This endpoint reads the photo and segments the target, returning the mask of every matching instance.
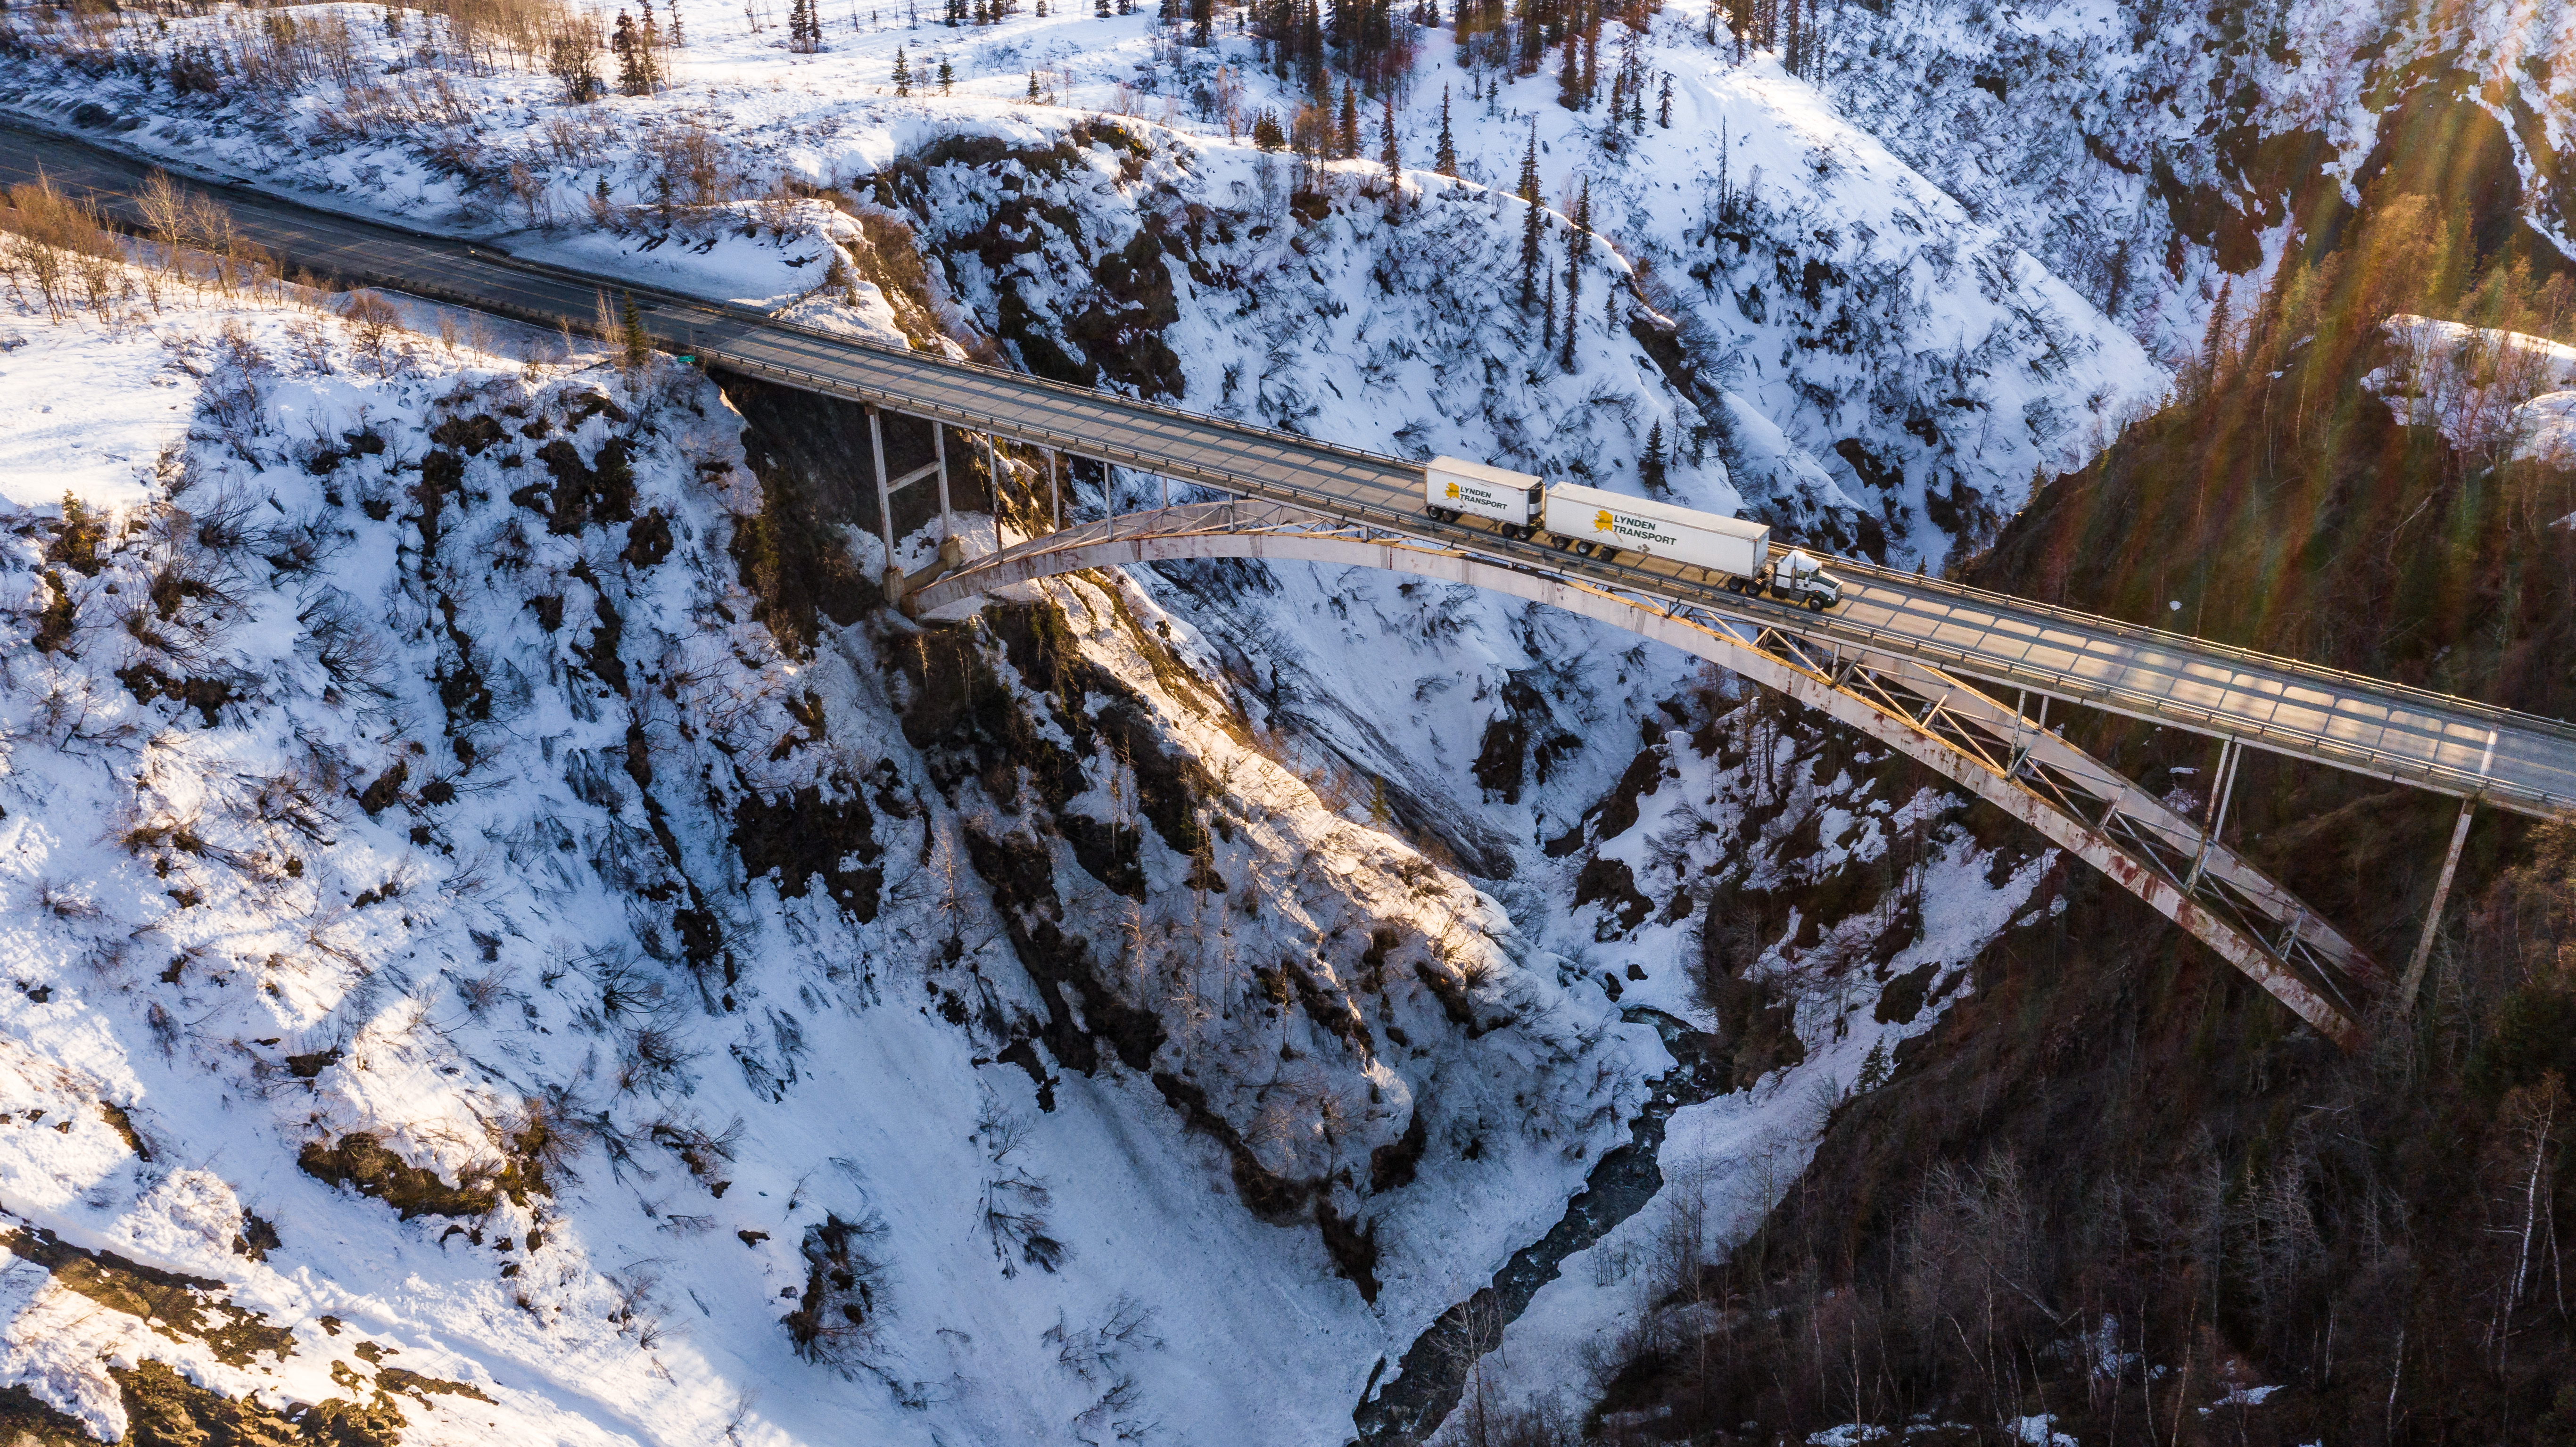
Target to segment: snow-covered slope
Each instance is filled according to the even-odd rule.
[[[1871,1081],[2045,872],[1882,756],[1852,753],[1621,634],[1466,591],[1307,567],[1207,566],[1065,582],[967,629],[918,632],[887,616],[776,631],[774,531],[725,402],[702,380],[410,339],[407,363],[301,311],[189,301],[170,317],[26,332],[0,370],[171,384],[157,414],[125,395],[0,445],[81,462],[83,495],[120,508],[95,575],[58,560],[63,519],[17,515],[26,635],[67,618],[71,648],[13,655],[8,819],[22,843],[7,1028],[58,1095],[0,1205],[80,1246],[195,1276],[294,1335],[288,1359],[160,1338],[63,1296],[86,1267],[18,1267],[10,1376],[99,1430],[150,1398],[149,1355],[225,1392],[394,1401],[423,1440],[847,1440],[1337,1440],[1424,1327],[1548,1232],[1668,1066],[1642,1007],[1714,1029],[1730,1093],[1673,1115],[1662,1174],[1733,1198],[1802,1160],[1819,1104]],[[183,98],[28,55],[3,59],[11,103],[60,118],[97,105],[120,143],[484,235],[525,250],[1395,452],[1465,451],[1635,490],[1642,441],[1663,424],[1678,499],[1934,554],[2161,380],[2116,330],[1763,60],[1722,67],[1678,30],[1655,41],[1682,99],[1614,165],[1576,114],[1537,102],[1552,200],[1583,158],[1598,224],[1569,368],[1513,301],[1522,208],[1476,179],[1510,175],[1527,124],[1455,104],[1465,180],[1409,174],[1398,206],[1368,164],[1337,163],[1311,184],[1174,105],[1228,58],[1161,44],[1141,17],[833,33],[822,57],[790,55],[727,16],[696,20],[671,94],[565,108],[545,78],[406,69],[379,88],[465,95],[433,128],[352,125],[348,90]],[[1614,1329],[1646,1215],[1543,1293],[1513,1340],[1513,1392],[1567,1384],[1576,1343]],[[218,576],[203,637],[120,620],[183,555]],[[930,39],[966,74],[954,98],[869,96],[895,47]],[[1031,68],[1057,96],[1161,114],[1111,118],[1017,100]],[[461,1213],[413,1217],[325,1184],[333,1176]],[[1419,83],[1398,125],[1424,158],[1437,92]],[[328,1315],[405,1354],[334,1357]],[[314,10],[370,46],[379,12]],[[385,1360],[493,1399],[403,1386]],[[1546,269],[1563,279],[1567,226],[1548,216]],[[1713,1246],[1740,1218],[1692,1214]]]
[[[1051,1439],[1157,1420],[1179,1440],[1207,1440],[1258,1414],[1275,1442],[1329,1437],[1375,1361],[1551,1220],[1661,1054],[1594,991],[1569,990],[1491,901],[1382,834],[1345,823],[1232,731],[1123,584],[1067,586],[1052,667],[1091,690],[1087,716],[994,677],[1040,756],[1085,734],[1095,753],[1056,753],[1059,812],[963,794],[905,740],[906,657],[925,640],[883,616],[804,660],[781,654],[736,578],[734,513],[759,510],[729,411],[694,373],[515,363],[413,339],[379,377],[335,321],[293,308],[173,298],[166,314],[57,330],[5,357],[9,383],[44,390],[67,354],[165,372],[182,413],[91,437],[159,458],[94,505],[15,515],[8,676],[6,1048],[16,1096],[0,1190],[21,1263],[8,1276],[11,1379],[106,1435],[151,1397],[150,1359],[224,1394],[375,1403],[388,1365],[474,1390],[398,1401],[414,1440],[814,1440]],[[158,1336],[41,1248],[34,1231],[197,1282],[269,1336],[177,1320]],[[1227,785],[1166,818],[1149,755]],[[1065,821],[1103,823],[1117,893],[1077,864]],[[1013,958],[1027,932],[1056,955],[1044,978]],[[1311,1223],[1338,1203],[1352,1218],[1333,1246]]]
[[[1820,542],[1936,558],[2019,503],[2033,474],[2079,463],[2164,380],[2119,327],[1762,54],[1740,65],[1677,14],[1640,39],[1637,64],[1674,82],[1670,119],[1637,132],[1554,104],[1549,76],[1508,80],[1484,103],[1435,30],[1395,117],[1411,209],[1389,215],[1373,161],[1331,162],[1313,191],[1330,214],[1289,210],[1304,171],[1217,117],[1295,108],[1239,35],[1200,50],[1170,43],[1148,17],[1016,16],[991,25],[836,28],[819,55],[795,55],[731,15],[701,18],[669,60],[670,92],[574,106],[543,76],[400,70],[406,49],[369,11],[307,6],[308,21],[393,77],[340,84],[319,67],[274,90],[200,97],[39,55],[0,61],[0,102],[109,129],[120,144],[426,224],[509,238],[514,249],[732,299],[777,306],[819,288],[850,222],[796,196],[838,190],[901,212],[969,314],[947,319],[1005,339],[1019,361],[1178,397],[1193,405],[1308,429],[1355,406],[1373,434],[1415,453],[1444,447],[1586,480],[1634,483],[1647,439],[1661,427],[1683,497],[1756,510]],[[1578,289],[1573,367],[1551,363],[1556,321],[1519,305],[1519,204],[1507,194],[1532,140],[1550,216],[1542,267],[1553,289],[1568,275],[1566,214],[1588,182],[1598,243]],[[958,77],[954,94],[893,99],[886,84],[898,48],[926,80],[936,57]],[[1446,94],[1463,182],[1427,172]],[[1052,350],[1029,356],[1033,326]]]
[[[1823,28],[1817,68],[1831,100],[1986,224],[2028,250],[2167,359],[2193,356],[2222,287],[2248,292],[2275,261],[2292,230],[2330,227],[2329,203],[2359,204],[2362,185],[2394,169],[2413,187],[2442,193],[2444,221],[2476,227],[2493,247],[2492,224],[2518,215],[2559,252],[2570,247],[2564,160],[2575,79],[2543,58],[2566,52],[2576,20],[2554,8],[2504,4],[2358,6],[2294,1],[2247,7],[2207,7],[2150,0],[1981,3],[1838,7]]]

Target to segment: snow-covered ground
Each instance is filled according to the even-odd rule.
[[[1634,1005],[1712,1024],[1704,927],[1745,891],[1806,901],[1724,965],[1785,1010],[1800,1049],[1674,1118],[1661,1155],[1670,1191],[1547,1287],[1494,1362],[1515,1399],[1581,1388],[1582,1350],[1635,1322],[1640,1258],[1677,1212],[1715,1250],[1803,1163],[1824,1108],[1881,1078],[1895,1039],[1928,1027],[1979,944],[2027,906],[2044,865],[1964,833],[1950,799],[1821,742],[1633,638],[1470,591],[1308,567],[1206,567],[1048,585],[1033,635],[1008,620],[964,634],[972,679],[932,674],[934,641],[879,613],[783,652],[730,551],[761,502],[724,399],[690,373],[616,369],[415,307],[390,359],[334,319],[175,287],[115,326],[0,310],[0,383],[62,409],[0,419],[16,621],[0,684],[12,915],[0,1036],[48,1113],[0,1136],[0,1208],[73,1244],[212,1279],[294,1343],[246,1365],[14,1267],[1,1377],[109,1432],[146,1357],[226,1392],[371,1401],[386,1361],[492,1399],[414,1389],[409,1440],[1340,1441],[1369,1378],[1554,1221],[1669,1061]],[[1280,102],[1231,37],[1210,53],[1169,46],[1144,16],[828,30],[816,57],[728,15],[694,17],[668,93],[569,108],[544,76],[404,70],[380,86],[461,97],[437,135],[345,124],[347,92],[193,99],[5,59],[0,101],[63,122],[85,103],[142,120],[115,142],[574,264],[1036,367],[1042,341],[1107,384],[1387,451],[1466,451],[1634,490],[1644,435],[1664,423],[1679,500],[1860,532],[1930,555],[2163,385],[2132,342],[1764,59],[1721,66],[1679,26],[1650,42],[1679,99],[1614,166],[1533,80],[1479,108],[1438,44],[1398,116],[1406,157],[1421,163],[1448,84],[1464,178],[1412,173],[1393,215],[1365,162],[1336,163],[1317,210],[1289,213],[1283,173],[1190,99],[1231,61],[1248,110]],[[1600,227],[1569,371],[1511,304],[1521,210],[1503,193],[1534,116],[1552,200],[1584,169]],[[496,1172],[490,1211],[411,1218],[324,1184],[357,1133],[453,1183]],[[1031,774],[991,768],[995,741],[923,702],[969,684],[1005,701]],[[1138,742],[1196,779],[1184,822],[1157,817]],[[1150,314],[1152,348],[1087,347],[1076,316]],[[704,141],[716,176],[664,217],[655,179]],[[752,864],[817,833],[828,890]],[[68,555],[65,488],[103,517],[94,572]],[[895,46],[957,94],[883,94]],[[1069,936],[1099,997],[1031,969]],[[390,59],[379,10],[335,14]],[[1646,340],[1668,327],[1695,365],[1675,373]],[[830,1327],[801,1360],[784,1319]]]
[[[2351,204],[2380,169],[2433,159],[2426,172],[2455,175],[2498,145],[2520,194],[2496,193],[2562,252],[2574,242],[2560,164],[2576,109],[2576,76],[2538,60],[2576,44],[2576,17],[2559,8],[2490,0],[2446,6],[2362,6],[2315,0],[2242,9],[2142,0],[1937,0],[1899,6],[1838,6],[1817,31],[1821,87],[1831,101],[1979,219],[2028,251],[2168,360],[2193,357],[2224,289],[2241,298],[2262,285],[2300,221],[2291,206],[2336,192]],[[2410,135],[2405,123],[2456,105],[2458,122]],[[2398,155],[2404,145],[2441,147],[2433,158]]]
[[[298,307],[193,297],[172,287],[167,311],[17,330],[44,338],[4,354],[12,390],[114,366],[178,400],[156,418],[89,411],[89,447],[145,459],[93,488],[66,530],[60,504],[19,509],[10,536],[4,1036],[25,1107],[0,1139],[0,1203],[17,1224],[222,1284],[218,1294],[293,1336],[286,1359],[232,1364],[184,1330],[155,1335],[31,1266],[9,1274],[9,1374],[42,1400],[112,1434],[125,1424],[114,1373],[151,1357],[225,1392],[314,1402],[339,1393],[329,1372],[358,1339],[491,1399],[411,1407],[414,1440],[1053,1440],[1123,1422],[1207,1441],[1331,1437],[1374,1361],[1542,1230],[1658,1063],[1652,1032],[1621,1025],[1599,992],[1566,991],[1512,924],[1452,876],[1318,806],[1300,780],[1203,727],[1191,749],[1231,779],[1224,960],[1197,959],[1215,1022],[1155,1067],[1199,1075],[1217,1109],[1242,1109],[1227,1081],[1289,1103],[1242,1124],[1254,1151],[1295,1175],[1299,1156],[1336,1149],[1330,1119],[1368,1143],[1419,1111],[1439,1142],[1404,1191],[1371,1204],[1385,1287],[1372,1307],[1334,1271],[1314,1232],[1268,1226],[1243,1209],[1223,1158],[1137,1072],[1055,1070],[1044,1109],[1035,1081],[991,1054],[1041,1007],[990,906],[941,882],[959,871],[962,822],[924,777],[889,709],[874,639],[856,632],[802,661],[782,657],[724,556],[734,509],[756,488],[740,471],[739,422],[701,378],[528,363],[412,336],[378,377],[338,321]],[[1353,1057],[1294,1009],[1266,1011],[1247,971],[1284,948],[1336,991],[1320,936],[1354,917],[1437,941],[1492,1025],[1470,1045],[1397,951],[1374,990],[1387,1026],[1410,1025],[1411,1049]],[[726,833],[744,799],[866,785],[883,895],[838,910],[800,881],[744,879]],[[408,1220],[315,1179],[315,1152],[364,1134],[449,1185],[517,1170],[482,1206]],[[881,1274],[838,1371],[798,1361],[782,1321],[829,1275],[830,1217],[868,1229],[852,1239]],[[1083,646],[1151,686],[1152,671],[1084,585],[1067,586]],[[561,531],[561,480],[553,500],[502,495],[586,460],[608,489]],[[693,956],[691,901],[718,924],[726,957]],[[1175,876],[1131,922],[1174,928]],[[1300,1136],[1301,1109],[1328,1095],[1326,1139]],[[469,446],[440,506],[421,483]],[[834,726],[818,740],[784,706],[802,698]],[[282,1242],[251,1260],[252,1215]],[[69,600],[68,632],[29,644]]]
[[[2391,360],[2365,377],[2363,384],[2387,400],[2402,423],[2437,428],[2452,445],[2473,456],[2534,459],[2562,467],[2576,464],[2576,348],[2515,332],[2401,314],[2386,325]]]
[[[543,74],[458,75],[405,63],[422,25],[392,38],[372,8],[311,6],[296,11],[392,73],[344,85],[317,74],[276,94],[201,99],[37,61],[0,62],[0,104],[62,124],[77,113],[143,152],[433,227],[504,239],[514,251],[773,307],[819,289],[848,220],[796,195],[831,191],[910,221],[974,328],[1031,360],[975,257],[1032,272],[1019,297],[1057,344],[1109,255],[1141,229],[1187,240],[1180,315],[1207,330],[1168,338],[1183,400],[1301,428],[1363,424],[1417,450],[1453,442],[1478,456],[1613,485],[1631,482],[1652,429],[1718,488],[1680,490],[1729,510],[1748,505],[1820,540],[1935,558],[2019,504],[2034,474],[2079,464],[2129,415],[2161,394],[2165,376],[2117,325],[1758,51],[1743,63],[1700,42],[1695,14],[1668,13],[1635,46],[1643,73],[1672,81],[1671,114],[1628,134],[1601,113],[1557,106],[1552,75],[1502,79],[1487,99],[1436,29],[1393,117],[1426,237],[1340,207],[1317,229],[1287,216],[1293,162],[1252,149],[1248,118],[1303,99],[1256,64],[1251,39],[1229,24],[1199,50],[1147,15],[1024,14],[969,28],[835,18],[810,56],[732,12],[692,18],[661,93],[572,106]],[[1545,271],[1565,272],[1565,214],[1588,181],[1599,245],[1583,294],[1575,375],[1548,365],[1540,320],[1517,307],[1518,167],[1531,141],[1552,219]],[[1092,170],[1046,200],[1075,210],[1080,232],[1018,194],[1035,158],[1106,114],[1146,149],[1151,178],[1118,174],[1120,147],[1078,144]],[[1638,317],[1677,331],[1690,375],[1669,375],[1629,333]],[[1429,174],[1445,95],[1463,180]],[[954,84],[891,95],[897,50],[919,76],[950,66]],[[906,162],[925,167],[935,205],[887,189]],[[1349,199],[1380,167],[1338,161],[1330,189]],[[1469,362],[1479,350],[1514,362],[1505,381]],[[1356,361],[1367,398],[1331,398]],[[1362,152],[1376,155],[1380,117],[1370,115]]]

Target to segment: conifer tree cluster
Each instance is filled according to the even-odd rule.
[[[941,23],[953,28],[964,25],[982,26],[996,23],[1018,12],[1018,0],[945,0]],[[1104,7],[1106,0],[1100,0]],[[1105,8],[1100,13],[1107,14]]]
[[[1749,49],[1777,50],[1785,69],[1811,79],[1821,76],[1822,40],[1815,0],[1723,0],[1711,9],[1712,25],[1722,9],[1725,26],[1733,41],[1737,60],[1740,64]]]
[[[1643,36],[1662,7],[1661,0],[1458,0],[1454,22],[1459,64],[1476,72],[1528,77],[1553,64],[1557,74],[1559,103],[1573,110],[1595,110],[1603,100],[1599,48],[1605,23],[1617,20],[1631,37]],[[1719,0],[1719,4],[1744,4],[1750,0]],[[1788,0],[1761,0],[1775,5]]]
[[[789,23],[789,48],[798,53],[816,53],[823,49],[823,33],[816,0],[791,0]]]
[[[1249,25],[1263,59],[1282,80],[1295,79],[1319,99],[1329,96],[1332,72],[1356,81],[1374,97],[1411,72],[1419,52],[1419,25],[1410,13],[1399,13],[1393,0],[1253,0]]]
[[[662,41],[657,20],[649,0],[645,0],[641,26],[623,8],[616,14],[609,47],[618,61],[618,91],[629,96],[649,95],[656,91],[662,78],[656,53]]]

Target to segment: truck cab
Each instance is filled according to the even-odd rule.
[[[1792,549],[1769,567],[1761,581],[1774,596],[1785,601],[1800,603],[1812,611],[1823,612],[1841,602],[1842,582],[1825,570],[1819,561],[1802,550]]]

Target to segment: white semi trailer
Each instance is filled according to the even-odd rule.
[[[1624,550],[1686,563],[1747,579],[1758,577],[1768,562],[1769,526],[1570,484],[1557,484],[1546,489],[1543,529],[1584,556],[1614,557]]]
[[[1456,521],[1463,516],[1481,517],[1499,523],[1507,536],[1526,539],[1534,530],[1544,489],[1542,480],[1536,476],[1443,455],[1427,465],[1425,490],[1426,512],[1437,520]]]
[[[1546,485],[1536,476],[1443,456],[1426,469],[1425,512],[1433,518],[1451,523],[1470,516],[1493,521],[1507,538],[1528,539],[1544,532],[1557,547],[1609,561],[1625,551],[1677,561],[1724,574],[1728,591],[1759,596],[1765,591],[1821,612],[1840,600],[1841,584],[1806,553],[1792,549],[1775,568],[1769,556],[1770,530],[1767,525],[1569,484]]]

